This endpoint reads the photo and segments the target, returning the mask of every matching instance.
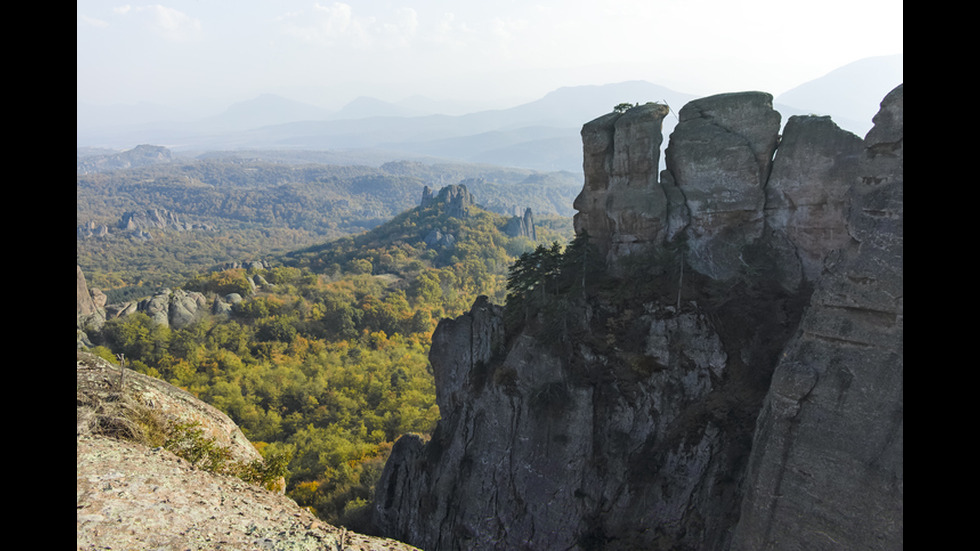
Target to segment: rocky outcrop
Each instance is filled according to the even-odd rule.
[[[263,260],[248,260],[246,261],[231,261],[220,264],[212,268],[212,271],[220,271],[232,269],[259,270],[262,269],[268,269],[272,267],[270,262]]]
[[[77,226],[76,231],[76,239],[83,239],[93,237],[106,237],[110,234],[108,225],[104,224],[97,224],[93,221],[88,222]]]
[[[121,169],[145,166],[156,164],[173,162],[173,153],[167,147],[148,145],[140,145],[130,150],[114,153],[81,157],[77,157],[76,161],[78,174],[97,172]]]
[[[96,301],[95,296],[89,289],[81,267],[77,265],[76,276],[76,289],[77,293],[76,308],[76,315],[77,319],[83,319],[97,312],[99,308],[104,306],[104,301],[100,306]]]
[[[432,229],[423,239],[423,241],[427,247],[438,250],[445,249],[450,249],[454,247],[456,242],[455,236],[449,233],[445,233],[439,229]]]
[[[133,239],[142,240],[150,239],[153,231],[189,231],[193,230],[214,231],[214,227],[208,224],[192,224],[181,220],[178,214],[166,209],[159,208],[143,211],[130,211],[123,213],[119,221],[111,228],[105,224],[97,224],[91,221],[76,227],[76,237],[82,239],[96,237],[106,237],[112,234],[128,236]]]
[[[81,267],[77,265],[76,274],[76,326],[79,346],[90,345],[85,330],[89,328],[99,328],[104,324],[106,317],[105,307],[108,297],[98,289],[89,288]]]
[[[77,359],[76,525],[76,550],[118,549],[255,550],[376,550],[409,551],[413,548],[402,543],[353,533],[321,522],[289,498],[231,476],[216,474],[197,466],[162,447],[149,447],[126,435],[126,422],[119,413],[120,403],[143,408],[164,419],[198,423],[205,435],[230,452],[235,460],[249,462],[262,459],[235,424],[223,414],[171,385],[110,364],[92,355],[79,353]],[[115,436],[105,435],[108,427]]]
[[[739,524],[732,549],[751,550],[799,548],[820,549],[901,549],[903,544],[903,92],[901,86],[886,97],[866,139],[857,170],[858,178],[847,191],[846,230],[851,242],[829,256],[799,330],[781,356],[756,429]]]
[[[778,139],[781,116],[772,108],[772,95],[752,92],[720,95],[693,101],[682,108],[666,154],[667,180],[682,193],[683,202],[669,207],[687,214],[683,234],[687,241],[687,262],[696,270],[715,279],[727,279],[736,274],[744,263],[740,258],[743,247],[761,237],[764,224],[765,189]]]
[[[198,400],[192,395],[161,380],[146,376],[123,367],[114,366],[94,355],[78,351],[76,364],[77,432],[80,437],[99,432],[100,427],[106,424],[105,415],[106,405],[127,401],[144,406],[165,420],[180,423],[194,423],[202,429],[202,434],[229,451],[235,461],[247,462],[262,460],[260,455],[233,421],[226,415],[213,407]]]
[[[667,107],[649,104],[601,117],[582,127],[586,182],[576,202],[575,231],[589,237],[608,265],[607,282],[579,295],[564,294],[519,324],[483,298],[463,317],[439,323],[430,353],[442,418],[430,441],[407,436],[396,443],[374,497],[374,520],[380,533],[429,549],[648,549],[693,550],[835,548],[897,549],[902,547],[902,87],[885,97],[874,128],[864,140],[840,130],[826,117],[791,117],[780,140],[780,117],[765,93],[723,94],[685,105],[666,152],[666,170],[657,177],[661,125]]]
[[[178,328],[183,328],[189,325],[202,314],[220,309],[202,293],[194,291],[163,289],[151,296],[140,300],[107,305],[105,309],[105,319],[112,319],[129,315],[139,312],[148,315],[156,324]],[[223,301],[220,297],[215,301]]]
[[[182,222],[176,213],[163,209],[150,209],[146,211],[132,211],[124,213],[118,225],[119,229],[127,232],[144,231],[152,229],[173,229],[179,231],[190,230],[191,226]]]
[[[143,313],[150,317],[154,323],[179,329],[186,327],[206,313],[217,314],[229,314],[234,304],[241,301],[242,297],[236,293],[210,298],[199,292],[179,289],[162,289],[151,296],[138,300],[107,304],[107,296],[98,289],[90,289],[87,284],[81,267],[77,265],[77,327],[79,331],[79,348],[90,347],[91,343],[84,332],[88,330],[100,331],[106,321],[138,313]],[[253,291],[273,286],[258,273],[245,277]],[[239,268],[266,268],[270,265],[264,261],[229,262],[228,267]]]
[[[471,207],[475,205],[474,198],[464,185],[448,185],[439,190],[438,194],[433,194],[428,186],[424,187],[420,206],[424,208],[437,203],[443,204],[447,216],[463,219],[469,216]]]
[[[664,191],[657,185],[662,134],[662,121],[669,111],[665,105],[648,103],[631,109],[623,113],[611,113],[588,123],[582,128],[583,154],[583,165],[586,178],[584,188],[572,205],[578,212],[574,220],[576,233],[586,230],[593,237],[602,254],[621,255],[643,250],[663,242],[665,238],[664,230],[669,216]]]
[[[529,206],[521,216],[515,216],[509,219],[502,230],[507,235],[513,237],[526,237],[535,243],[537,240],[532,210]]]
[[[790,117],[780,138],[780,114],[773,109],[771,95],[759,92],[717,95],[693,101],[683,107],[666,152],[666,170],[658,177],[660,130],[667,107],[653,104],[603,116],[583,126],[586,184],[576,201],[576,232],[588,231],[611,263],[631,254],[650,250],[670,241],[684,240],[689,267],[714,279],[731,279],[746,265],[744,248],[761,240],[765,232],[770,247],[790,247],[784,254],[801,256],[802,267],[790,269],[785,282],[790,287],[800,283],[803,271],[811,282],[820,273],[820,262],[829,251],[843,246],[849,238],[842,230],[844,197],[863,147],[860,138],[838,128],[828,117]]]

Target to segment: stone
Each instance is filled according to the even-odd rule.
[[[466,315],[439,323],[430,352],[441,419],[430,441],[410,435],[397,441],[376,489],[371,517],[379,533],[428,549],[901,549],[903,502],[902,258],[903,188],[902,87],[887,95],[866,139],[843,132],[827,117],[791,117],[779,142],[780,117],[767,93],[745,92],[695,100],[683,108],[666,152],[666,169],[657,175],[660,124],[666,111],[654,106],[605,115],[582,126],[585,182],[576,202],[575,232],[587,232],[603,254],[613,289],[565,299],[566,314],[535,314],[508,330],[503,309],[481,298]]]
[[[793,245],[785,252],[787,258],[783,262],[789,264],[794,256],[799,258],[802,277],[813,282],[821,276],[823,269],[823,260],[830,252],[848,245],[851,239],[846,230],[847,191],[853,186],[859,158],[864,149],[862,139],[839,128],[828,116],[793,116],[787,121],[769,179],[765,188],[765,222],[770,235]]]
[[[664,193],[658,182],[659,161],[663,119],[669,112],[667,105],[649,103],[630,109],[624,113],[612,113],[585,124],[582,129],[584,168],[587,183],[572,205],[579,211],[574,218],[576,233],[587,231],[595,239],[601,255],[616,257],[647,250],[654,244],[662,242],[666,221],[666,203]]]
[[[848,192],[847,230],[855,239],[828,266],[817,287],[797,335],[789,344],[774,372],[773,383],[759,418],[746,480],[747,488],[732,548],[749,550],[798,548],[827,549],[902,549],[903,542],[903,255],[902,87],[885,97],[859,163],[860,180]]]
[[[736,276],[742,263],[742,248],[762,236],[765,198],[764,188],[769,175],[777,143],[781,117],[772,107],[772,95],[759,92],[744,92],[718,95],[692,101],[682,108],[665,154],[666,170],[671,173],[672,183],[683,196],[688,222],[684,232],[689,252],[687,262],[698,272],[716,279],[729,279]]]
[[[92,355],[80,352],[77,356],[76,519],[76,549],[90,551],[105,549],[160,549],[250,551],[257,549],[288,551],[305,550],[373,550],[412,551],[412,547],[396,541],[355,533],[323,523],[288,497],[230,476],[214,474],[160,447],[153,449],[132,439],[111,437],[97,430],[99,416],[124,401],[138,402],[157,414],[177,420],[195,422],[222,447],[230,450],[234,459],[249,462],[262,458],[233,422],[217,410],[169,384],[108,363]]]
[[[532,209],[528,206],[522,215],[514,216],[508,220],[502,230],[505,234],[511,237],[526,237],[533,242],[537,242],[536,230],[534,224]]]

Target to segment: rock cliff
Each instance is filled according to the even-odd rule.
[[[444,203],[446,215],[461,219],[469,216],[471,207],[475,204],[474,198],[464,185],[451,184],[442,188],[434,195],[428,186],[424,187],[420,206],[424,208],[432,205],[436,203]]]
[[[504,308],[480,299],[462,318],[440,322],[430,351],[442,419],[429,442],[409,435],[397,441],[376,492],[373,520],[379,532],[427,549],[792,549],[799,548],[900,549],[902,545],[903,95],[900,85],[884,101],[865,140],[841,130],[828,117],[790,117],[783,130],[769,94],[755,92],[720,95],[693,101],[683,108],[665,154],[666,171],[657,174],[666,106],[651,103],[598,118],[582,127],[585,185],[575,202],[577,234],[588,237],[605,262],[605,274],[584,292],[551,297],[549,306],[514,324]]]

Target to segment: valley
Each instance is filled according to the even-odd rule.
[[[174,285],[194,272],[236,262],[265,259],[368,230],[419,204],[425,186],[437,189],[450,184],[464,183],[486,210],[502,214],[517,214],[531,208],[543,233],[570,235],[571,202],[581,186],[581,177],[565,172],[542,172],[489,165],[442,164],[396,161],[377,166],[319,164],[301,155],[286,156],[278,152],[213,153],[197,158],[183,158],[162,147],[143,146],[125,152],[79,156],[76,192],[77,260],[91,283],[108,294],[112,300],[149,295],[163,287]],[[168,213],[180,223],[127,228],[126,216]]]
[[[333,524],[366,529],[367,506],[391,445],[402,433],[430,434],[439,416],[428,358],[431,334],[440,319],[461,314],[482,294],[503,302],[508,267],[539,240],[566,242],[572,235],[571,220],[557,203],[577,190],[569,176],[483,166],[426,166],[415,163],[392,163],[379,168],[211,160],[169,161],[78,175],[78,247],[79,282],[102,301],[79,320],[80,345],[113,362],[122,357],[132,370],[167,381],[227,413],[267,460],[288,463],[287,495]],[[521,212],[521,216],[486,210],[471,189],[480,191],[498,211]],[[463,182],[429,190],[445,179]],[[547,213],[532,217],[530,204]]]
[[[849,542],[902,541],[902,86],[883,99],[874,127],[863,140],[820,115],[781,117],[768,93],[742,92],[693,100],[678,110],[653,101],[589,119],[578,129],[581,172],[449,161],[322,162],[338,152],[291,149],[222,149],[201,153],[147,144],[122,151],[78,148],[77,161],[78,348],[184,390],[228,415],[269,465],[285,465],[285,495],[329,523],[426,548],[725,549],[778,548],[777,542],[828,531]],[[848,482],[870,497],[849,498],[837,483],[837,464],[847,464]],[[825,517],[801,518],[814,495],[835,505]],[[827,425],[838,432],[832,461],[822,456]],[[672,117],[676,125],[665,153],[663,130]]]

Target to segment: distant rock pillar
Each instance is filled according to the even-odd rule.
[[[525,211],[523,218],[523,224],[528,237],[534,242],[537,242],[536,231],[533,218],[532,210],[529,206]]]
[[[432,191],[428,186],[424,186],[420,203],[420,206],[424,208],[430,205],[434,200]]]

